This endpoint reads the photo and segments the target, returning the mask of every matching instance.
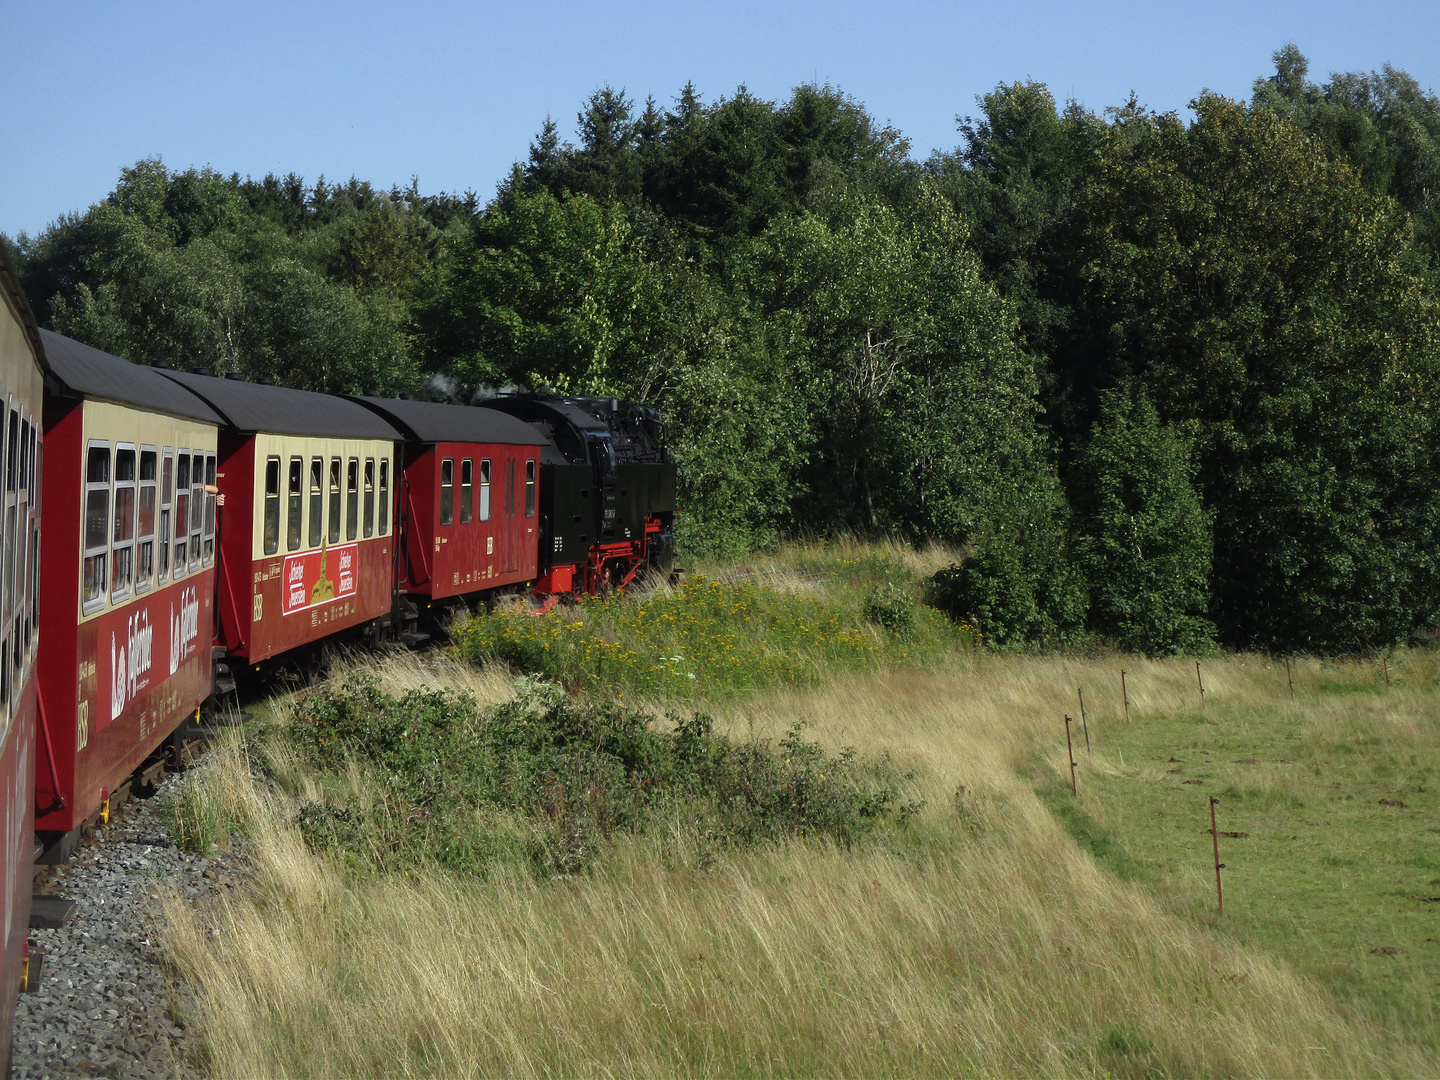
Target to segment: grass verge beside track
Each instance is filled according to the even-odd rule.
[[[476,663],[498,662],[561,682],[572,690],[621,700],[712,701],[775,687],[816,685],[841,673],[933,664],[976,644],[976,634],[922,603],[924,590],[917,572],[951,557],[943,549],[919,554],[897,546],[873,548],[837,544],[803,546],[762,567],[692,575],[681,586],[643,589],[609,599],[589,598],[539,614],[523,604],[478,614],[455,624],[451,631],[457,653]]]

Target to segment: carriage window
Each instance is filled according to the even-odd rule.
[[[341,520],[341,458],[334,457],[330,460],[328,522],[328,538],[330,543],[336,543],[340,540]]]
[[[96,445],[92,444],[87,452],[82,600],[85,610],[92,610],[103,604],[105,586],[108,579],[108,533],[110,482],[110,452],[107,444]]]
[[[7,439],[6,464],[6,488],[9,493],[16,490],[19,429],[19,415],[17,410],[11,409],[9,415],[9,423]]]
[[[533,458],[526,461],[525,474],[525,517],[534,517],[536,512],[536,462]]]
[[[26,633],[24,626],[29,606],[27,567],[30,547],[30,501],[32,496],[31,459],[33,451],[32,430],[29,418],[25,417],[21,422],[19,481],[19,503],[17,509],[17,547],[15,589],[15,615],[14,660],[17,667],[23,662]]]
[[[191,459],[187,452],[181,451],[177,458],[175,503],[174,507],[175,521],[174,533],[175,537],[173,564],[174,576],[178,578],[186,572],[188,543],[190,472]]]
[[[3,479],[5,472],[5,451],[6,439],[5,424],[8,413],[0,403],[0,490],[3,489]],[[0,711],[8,708],[9,697],[8,680],[4,667],[0,664]],[[0,573],[3,573],[3,545],[9,541],[9,537],[4,531],[4,503],[0,500]],[[3,582],[0,582],[0,636],[4,633],[4,616],[8,599],[3,594]],[[4,388],[0,385],[0,402],[5,400]]]
[[[9,659],[14,630],[12,617],[16,603],[14,584],[14,573],[19,537],[16,532],[17,524],[16,490],[15,477],[19,467],[16,461],[20,422],[18,410],[10,410],[7,434],[7,490],[4,505],[5,528],[3,550],[3,565],[0,570],[3,575],[3,585],[0,589],[0,631],[4,632],[0,640],[0,669],[3,672],[3,705],[8,710],[11,705],[10,697],[14,686]]]
[[[131,588],[134,566],[134,555],[136,476],[136,456],[134,448],[117,446],[114,459],[114,479],[111,578],[112,601],[118,602]]]
[[[313,457],[310,463],[310,482],[308,535],[307,544],[311,547],[318,547],[321,543],[323,528],[323,458]]]
[[[190,569],[198,569],[201,557],[201,531],[206,499],[204,487],[204,459],[201,453],[195,453],[191,460],[190,537],[188,549]]]
[[[299,457],[292,457],[289,463],[287,485],[287,526],[286,530],[287,544],[287,551],[297,551],[301,545],[303,530],[303,460]]]
[[[375,513],[375,462],[373,458],[366,458],[364,466],[364,504],[363,535],[368,538],[374,534]]]
[[[139,476],[139,518],[137,530],[138,543],[135,574],[135,586],[138,591],[149,588],[154,575],[154,567],[157,491],[157,452],[153,449],[142,448],[140,455]]]
[[[174,475],[174,459],[173,450],[166,448],[163,454],[159,497],[160,507],[158,528],[157,579],[162,582],[168,577],[170,564],[171,538],[172,498]]]
[[[346,509],[346,540],[356,540],[358,533],[358,519],[359,497],[358,485],[359,477],[359,458],[349,458],[347,470]]]
[[[479,520],[483,522],[490,520],[491,459],[482,459],[480,465],[480,489]]]
[[[389,499],[389,459],[382,458],[380,462],[379,483],[379,531],[381,535],[385,535],[388,529],[390,504]]]
[[[17,544],[19,539],[17,532],[16,484],[18,469],[18,451],[20,418],[17,410],[12,409],[9,413],[6,448],[6,482],[4,543],[3,547],[4,563],[0,571],[3,576],[3,586],[0,590],[0,625],[8,635],[10,628],[10,620],[15,604],[14,577]]]
[[[42,475],[41,464],[43,453],[43,445],[39,438],[40,425],[36,423],[31,430],[31,470],[33,493],[31,502],[34,510],[38,513],[40,509],[41,497],[41,479]]]
[[[214,558],[214,553],[217,501],[218,491],[216,487],[216,457],[212,454],[206,456],[205,469],[204,513],[203,530],[203,560],[206,565],[210,565]]]
[[[32,483],[33,487],[32,504],[32,537],[30,563],[31,573],[31,612],[30,629],[32,646],[38,636],[38,619],[40,588],[39,577],[39,549],[43,471],[43,443],[39,437],[39,425],[32,427]]]
[[[9,715],[11,705],[10,698],[12,688],[9,664],[0,664],[0,708],[5,716]],[[8,610],[9,597],[3,594],[6,590],[0,586],[0,659],[6,655],[5,647],[8,643],[3,636],[7,631],[7,621],[5,617]],[[4,453],[6,442],[4,425],[7,414],[4,407],[0,404],[0,489],[3,489],[4,463]],[[3,538],[3,547],[8,548],[11,542],[9,534],[4,533],[4,504],[0,501],[0,534]],[[5,389],[0,386],[0,403],[5,400]],[[0,573],[3,573],[3,554],[0,554]],[[8,581],[3,584],[8,587]]]
[[[23,627],[25,606],[25,573],[28,545],[27,457],[29,440],[29,422],[25,414],[17,414],[19,418],[17,481],[18,496],[14,500],[14,520],[16,528],[13,561],[6,583],[10,598],[10,606],[6,612],[12,620],[10,632],[11,662],[18,671],[23,659]]]
[[[471,522],[473,509],[473,459],[466,458],[461,461],[461,478],[460,519],[462,524]]]
[[[263,550],[266,555],[277,554],[279,543],[280,487],[280,458],[271,456],[266,460],[263,518]]]
[[[33,646],[38,635],[38,617],[40,588],[39,575],[39,543],[40,535],[39,521],[38,516],[32,519],[31,528],[31,539],[29,559],[29,598],[28,633],[29,643]]]
[[[444,458],[441,464],[440,513],[440,525],[449,525],[453,522],[454,472],[454,460],[450,458]]]

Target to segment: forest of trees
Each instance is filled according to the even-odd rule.
[[[466,402],[500,387],[633,397],[664,410],[682,475],[681,542],[692,551],[738,552],[793,534],[898,534],[956,544],[968,557],[935,580],[936,602],[978,623],[992,645],[1017,649],[1097,637],[1153,653],[1224,646],[1326,652],[1386,647],[1440,622],[1440,99],[1395,69],[1310,82],[1304,56],[1288,45],[1246,103],[1200,93],[1190,122],[1128,102],[1099,115],[1030,81],[998,86],[959,125],[960,147],[917,162],[900,132],[876,124],[860,103],[828,86],[804,85],[780,103],[739,91],[708,103],[689,85],[667,109],[605,88],[583,105],[573,143],[549,120],[492,199],[271,176],[258,180],[138,161],[101,203],[12,242],[31,301],[50,328],[129,358],[330,390],[413,394]]]

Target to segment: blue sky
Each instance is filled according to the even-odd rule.
[[[424,191],[475,189],[485,199],[549,114],[569,133],[583,98],[607,83],[667,105],[688,79],[711,101],[743,83],[758,95],[776,99],[807,80],[838,85],[909,136],[916,157],[956,144],[955,115],[974,112],[974,97],[1002,81],[1031,77],[1096,109],[1122,102],[1132,88],[1153,109],[1181,109],[1202,88],[1246,98],[1254,77],[1270,73],[1273,50],[1293,39],[1311,60],[1311,78],[1392,63],[1432,89],[1440,84],[1440,3],[1207,3],[1063,2],[907,3],[813,2],[651,3],[317,2],[5,1],[0,16],[4,61],[0,68],[0,232],[37,231],[62,212],[85,208],[112,189],[122,166],[155,154],[172,167],[209,165],[225,173],[298,172],[307,179],[360,177],[386,187],[417,175]]]

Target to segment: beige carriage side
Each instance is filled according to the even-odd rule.
[[[0,306],[0,379],[7,395],[25,403],[27,410],[34,412],[39,409],[43,390],[43,379],[32,344],[25,332],[21,317],[12,304],[11,296],[0,289],[4,302]]]
[[[317,550],[332,543],[346,543],[389,536],[393,528],[389,504],[381,511],[379,504],[392,502],[397,483],[395,472],[395,444],[388,440],[259,434],[255,438],[255,462],[253,474],[252,558],[256,561],[298,551]],[[350,536],[351,463],[355,463],[356,535]],[[290,532],[292,497],[298,497],[298,543]],[[298,492],[292,492],[291,468],[298,462],[301,480]],[[332,467],[339,461],[338,489],[340,514],[334,516],[336,488]],[[313,467],[320,463],[319,487],[314,487]],[[278,467],[273,476],[266,469],[273,461]]]

